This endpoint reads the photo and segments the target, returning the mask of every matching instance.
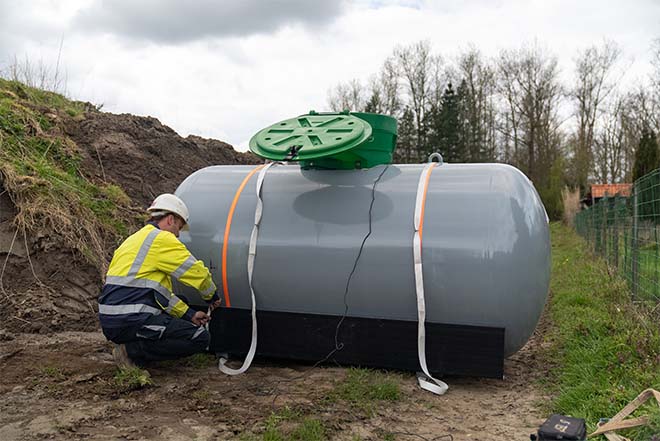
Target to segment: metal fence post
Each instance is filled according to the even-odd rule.
[[[636,301],[638,288],[638,260],[639,256],[638,249],[638,188],[636,184],[633,184],[633,207],[632,238],[632,299]]]
[[[618,217],[618,210],[620,203],[620,197],[615,194],[614,203],[613,231],[612,241],[613,243],[613,254],[614,266],[618,272],[619,269],[619,240]]]
[[[602,209],[603,211],[602,217],[603,215],[602,229],[603,227],[602,236],[602,253],[608,266],[611,266],[609,251],[609,243],[608,239],[609,231],[608,221],[609,211],[609,197],[606,195],[600,202],[604,204]]]

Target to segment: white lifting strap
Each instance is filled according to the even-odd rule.
[[[448,385],[442,381],[434,378],[429,373],[426,362],[425,345],[425,319],[426,315],[423,276],[422,253],[422,238],[420,231],[423,224],[423,215],[429,177],[432,169],[437,163],[431,162],[426,164],[420,176],[417,191],[414,218],[414,228],[413,247],[414,265],[415,283],[417,299],[418,319],[418,356],[423,375],[420,371],[417,375],[419,386],[424,389],[438,395],[443,395],[448,389]]]
[[[268,164],[259,171],[256,188],[257,203],[255,213],[254,224],[249,243],[249,250],[247,264],[247,271],[252,305],[251,309],[252,323],[252,336],[250,348],[242,365],[239,369],[232,369],[226,366],[227,359],[221,357],[219,360],[219,370],[228,375],[238,375],[244,373],[250,366],[256,353],[257,343],[256,300],[252,284],[252,280],[258,234],[263,211],[263,203],[261,193],[263,183],[267,170],[276,163],[274,162]]]

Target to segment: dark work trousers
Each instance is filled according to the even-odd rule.
[[[137,364],[144,364],[145,362],[167,360],[180,358],[205,351],[209,344],[210,337],[208,331],[203,327],[199,327],[186,320],[175,318],[167,314],[153,315],[138,328],[126,329],[117,337],[112,340],[116,343],[125,344],[128,356]]]

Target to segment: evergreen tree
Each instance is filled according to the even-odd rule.
[[[396,162],[403,163],[412,163],[419,162],[421,156],[416,141],[416,129],[414,113],[410,107],[406,106],[398,123],[398,130],[397,147],[394,153],[394,158]]]
[[[643,131],[641,139],[638,148],[635,153],[633,169],[633,181],[635,181],[641,177],[660,167],[660,153],[657,141],[654,132],[647,129]]]
[[[660,153],[657,141],[654,132],[647,129],[643,131],[639,146],[635,154],[633,169],[633,179],[637,196],[638,215],[642,220],[656,223],[660,223],[660,199],[657,198],[655,189],[658,183],[658,175],[653,175],[643,179],[639,179],[647,175],[660,166]]]
[[[441,108],[439,114],[439,127],[440,131],[439,144],[440,149],[448,162],[461,162],[464,160],[459,141],[460,141],[459,134],[460,129],[459,112],[459,105],[458,98],[453,89],[450,82],[444,92],[441,103]]]
[[[373,113],[383,113],[383,108],[382,101],[380,95],[378,91],[374,91],[371,96],[369,100],[368,100],[364,109],[364,112]]]
[[[472,120],[469,114],[468,108],[470,103],[470,96],[469,89],[465,80],[462,80],[456,92],[456,99],[459,104],[457,111],[458,111],[457,120],[458,118],[457,134],[460,144],[457,149],[460,157],[458,161],[467,163],[470,162],[477,162],[472,156],[471,149],[472,131]]]
[[[564,171],[564,165],[561,157],[557,157],[552,164],[548,178],[546,183],[541,183],[537,184],[537,189],[545,207],[549,218],[552,220],[559,220],[562,218],[563,210],[563,204],[561,196],[561,189],[565,186]]]
[[[427,114],[428,140],[425,150],[426,157],[434,152],[438,152],[442,154],[444,160],[448,162],[465,162],[465,153],[461,135],[460,104],[460,98],[455,92],[450,82],[442,95],[439,105],[433,105]]]

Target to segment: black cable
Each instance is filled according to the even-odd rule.
[[[345,308],[343,314],[336,327],[335,334],[335,346],[326,356],[319,360],[301,375],[285,380],[279,380],[275,387],[276,390],[278,383],[293,381],[304,377],[321,364],[325,362],[337,352],[344,348],[344,343],[338,341],[338,336],[340,328],[348,313],[348,304],[347,300],[350,286],[350,283],[355,272],[366,242],[372,233],[372,213],[375,200],[375,190],[376,186],[390,166],[386,165],[373,183],[372,190],[372,197],[368,213],[369,227],[368,233],[364,237],[362,241],[351,271],[347,280],[343,299]],[[273,404],[279,395],[280,394],[274,394]]]
[[[347,280],[344,295],[344,303],[345,309],[341,318],[336,327],[335,338],[335,347],[331,353],[325,358],[327,360],[330,356],[344,347],[344,343],[338,343],[338,336],[341,325],[347,316],[348,312],[348,306],[347,299],[351,280],[355,272],[366,242],[372,233],[372,212],[375,200],[375,187],[389,167],[387,164],[374,182],[372,188],[372,197],[368,214],[368,221],[369,228],[368,232],[363,239],[357,256],[355,260],[351,271]]]

